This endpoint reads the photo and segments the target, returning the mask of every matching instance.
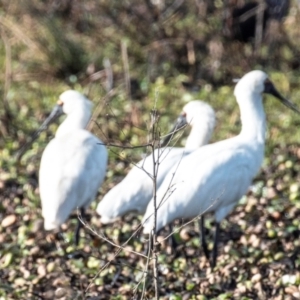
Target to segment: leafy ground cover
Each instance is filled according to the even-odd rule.
[[[248,195],[242,199],[227,221],[223,222],[217,269],[212,270],[199,248],[198,230],[196,223],[185,226],[175,235],[179,243],[177,254],[170,254],[169,246],[163,241],[159,253],[159,270],[162,299],[295,299],[299,297],[300,266],[299,249],[300,212],[299,199],[300,195],[299,176],[299,146],[292,145],[287,147],[276,146],[269,163],[265,165],[262,172],[255,181]],[[0,235],[1,243],[1,296],[7,299],[134,299],[141,295],[142,286],[140,282],[147,259],[131,251],[142,253],[146,243],[139,234],[132,238],[119,255],[115,256],[118,248],[91,233],[90,229],[85,229],[79,248],[73,247],[73,233],[76,223],[76,214],[63,228],[62,236],[56,237],[44,231],[39,207],[37,182],[36,178],[27,176],[25,184],[17,180],[2,180],[1,213],[2,218]],[[116,245],[121,245],[128,240],[139,224],[139,219],[132,214],[109,226],[101,226],[93,207],[89,211],[88,225],[98,234],[110,238]],[[150,271],[145,298],[153,298],[153,287]],[[212,247],[213,220],[208,218],[206,226],[209,230],[210,242],[209,246]],[[109,187],[106,185],[102,193]]]

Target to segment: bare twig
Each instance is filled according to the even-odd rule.
[[[161,157],[163,160],[162,155],[166,150],[170,151],[172,149],[163,148],[156,154],[156,147],[160,148],[160,143],[161,137],[158,126],[158,122],[159,116],[155,104],[153,109],[151,113],[151,124],[149,129],[151,134],[147,144],[135,146],[126,146],[109,143],[102,143],[108,147],[114,147],[122,149],[131,149],[145,147],[150,147],[152,154],[152,163],[153,167],[152,174],[142,166],[135,165],[139,168],[146,172],[151,179],[153,183],[153,194],[155,211],[157,210],[158,206],[156,202],[157,184],[157,176]],[[153,226],[152,234],[149,239],[149,245],[148,249],[146,265],[144,271],[143,276],[137,284],[136,289],[143,281],[143,288],[141,296],[143,300],[146,292],[146,286],[148,273],[148,269],[150,265],[150,261],[152,260],[153,270],[153,278],[155,289],[155,299],[159,299],[159,293],[158,270],[158,246],[156,230],[156,220],[155,218]],[[176,129],[171,134],[171,138],[180,130]],[[106,267],[110,264],[108,263],[98,272],[100,272]],[[101,238],[108,240],[107,238],[101,235]],[[114,256],[115,257],[120,253],[117,251]],[[168,145],[171,141],[171,139],[168,139]],[[184,157],[184,150],[183,155]],[[121,245],[124,246],[125,244]]]
[[[100,234],[94,229],[85,222],[82,218],[79,212],[78,213],[78,218],[85,228],[86,228],[90,231],[96,236],[104,240],[109,243],[113,246],[117,248],[121,251],[123,250],[143,257],[146,258],[146,256],[145,255],[135,251],[126,249],[125,247],[134,235],[138,232],[140,228],[137,229],[129,238],[126,242],[121,245],[119,245],[115,243],[106,237],[105,237],[104,233],[103,235]]]
[[[156,161],[154,153],[155,141],[161,139],[157,139],[157,130],[158,118],[157,114],[156,103],[155,106],[152,112],[151,118],[152,122],[152,142],[153,140],[152,148],[153,170],[153,197],[154,215],[153,226],[151,236],[152,234],[153,256],[152,255],[153,263],[153,271],[155,291],[155,299],[158,300],[159,298],[159,294],[158,273],[158,263],[157,250],[158,252],[157,243],[157,235],[156,231],[157,221],[157,207],[156,202],[157,198],[157,175],[159,163],[159,156]]]
[[[99,100],[94,111],[92,116],[87,126],[87,130],[91,131],[93,128],[95,123],[96,123],[95,121],[98,117],[103,109],[104,104],[107,105],[107,104],[116,93],[117,91],[113,89],[111,89],[104,97]]]
[[[4,29],[2,27],[1,29],[1,38],[3,41],[5,48],[5,81],[4,86],[3,103],[3,107],[5,116],[8,122],[4,121],[3,120],[3,124],[0,124],[0,131],[3,137],[5,137],[9,132],[9,127],[8,125],[10,117],[10,111],[9,104],[7,99],[7,95],[10,88],[11,82],[12,71],[11,50],[11,46],[9,42],[9,40]]]
[[[146,288],[147,277],[151,254],[151,249],[152,251],[153,275],[155,291],[155,299],[158,300],[159,298],[158,270],[158,259],[157,255],[158,249],[156,229],[156,218],[154,218],[152,232],[149,237],[147,259],[145,269],[145,274],[143,282],[143,289],[141,297],[141,300],[144,299]],[[149,137],[149,141],[152,153],[152,164],[153,162],[152,176],[148,175],[151,177],[153,184],[154,211],[154,216],[156,212],[156,204],[157,182],[157,175],[159,164],[159,155],[156,159],[155,155],[155,151],[156,142],[160,140],[158,129],[158,120],[159,116],[156,107],[156,102],[157,98],[156,97],[154,107],[151,113],[151,136]]]
[[[12,64],[11,57],[11,46],[9,42],[9,40],[4,29],[2,27],[1,32],[1,37],[4,43],[5,49],[5,79],[4,92],[4,96],[3,101],[4,99],[5,106],[8,106],[7,99],[7,94],[11,84],[12,67],[11,64]]]
[[[108,94],[113,88],[113,73],[111,63],[109,59],[107,58],[106,57],[103,61],[103,64],[105,68],[106,78],[106,90]]]
[[[104,145],[108,147],[117,147],[123,149],[131,149],[144,148],[148,146],[151,146],[151,144],[146,144],[134,146],[119,145],[110,143],[97,143],[100,145]]]
[[[196,61],[196,56],[194,46],[194,41],[190,39],[186,43],[187,49],[187,53],[188,61],[190,65],[194,65]]]
[[[151,237],[149,237],[148,244],[148,250],[146,264],[144,271],[144,277],[142,278],[143,280],[143,288],[141,298],[141,300],[143,300],[146,290],[146,282],[149,266],[151,254],[151,250],[152,244]]]
[[[95,230],[82,221],[83,225],[87,228],[94,234],[106,242],[107,242],[117,248],[117,249],[112,258],[103,265],[94,277],[95,279],[103,270],[109,266],[122,250],[127,251],[140,256],[146,259],[146,264],[141,278],[138,282],[134,290],[136,292],[140,284],[143,283],[142,293],[140,299],[144,299],[146,294],[147,280],[149,274],[148,270],[152,261],[153,273],[153,281],[155,289],[155,299],[159,299],[158,263],[158,248],[156,224],[157,223],[156,216],[157,209],[162,203],[156,204],[157,196],[157,176],[160,163],[167,155],[166,151],[171,151],[172,147],[165,148],[161,148],[161,137],[158,124],[159,115],[156,106],[156,100],[154,107],[151,113],[151,123],[148,130],[150,132],[148,142],[142,145],[134,146],[130,145],[121,145],[109,142],[99,143],[108,147],[111,152],[116,153],[113,148],[124,149],[151,148],[152,156],[152,162],[153,166],[152,171],[145,169],[143,164],[136,164],[132,162],[134,165],[144,171],[151,179],[153,183],[153,188],[154,208],[155,214],[152,231],[149,240],[149,246],[147,255],[142,254],[125,248],[126,244],[135,236],[140,228],[137,229],[126,242],[120,245],[106,237],[103,233],[96,232]],[[173,136],[180,130],[176,129],[171,133],[164,137],[171,137],[166,144],[170,144]],[[169,188],[172,189],[172,181]],[[177,134],[176,141],[179,137]],[[155,151],[157,147],[159,149]],[[89,285],[87,289],[91,286]],[[183,155],[184,157],[184,150]]]
[[[246,21],[250,18],[258,14],[259,10],[260,10],[265,7],[257,6],[255,6],[255,7],[242,14],[243,15],[239,16],[238,21],[241,23]]]
[[[215,199],[211,205],[205,210],[190,220],[186,222],[171,232],[166,237],[165,236],[163,240],[166,240],[175,233],[177,233],[179,230],[198,219],[207,212],[208,212],[209,209],[216,203],[218,199]]]
[[[258,8],[256,14],[256,19],[255,38],[255,49],[256,55],[261,47],[263,35],[263,29],[264,17],[264,13],[266,5],[264,1],[260,0],[258,6]]]
[[[124,73],[124,78],[126,87],[127,95],[130,101],[131,99],[131,91],[130,80],[129,65],[128,58],[127,45],[125,41],[122,41],[121,44],[121,49],[123,65]]]
[[[31,39],[27,34],[26,36],[24,29],[21,24],[14,21],[10,16],[6,15],[2,15],[1,17],[0,15],[0,26],[1,26],[7,29],[17,38],[23,42],[28,48],[32,50],[32,53],[37,53],[41,56],[42,52],[38,46],[38,44]]]
[[[179,9],[179,8],[184,2],[184,0],[175,0],[177,1],[173,1],[173,3],[166,9],[165,10],[161,15],[161,19],[165,21],[165,19],[169,18],[171,16],[175,13],[175,11]]]
[[[103,235],[100,234],[85,222],[81,217],[80,213],[78,211],[78,217],[83,226],[89,230],[96,236],[100,238],[109,243],[115,247],[119,249],[114,253],[113,257],[106,262],[103,267],[101,267],[99,271],[97,273],[92,279],[88,286],[87,285],[86,291],[88,291],[91,286],[92,282],[100,275],[102,271],[108,267],[122,251],[127,251],[143,257],[148,258],[146,256],[141,253],[131,250],[126,249],[125,247],[132,238],[132,237],[136,235],[140,228],[137,229],[129,238],[126,242],[121,245],[118,245]],[[146,272],[144,269],[142,272]]]

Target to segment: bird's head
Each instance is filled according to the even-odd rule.
[[[275,97],[279,100],[286,106],[298,113],[300,113],[299,109],[291,102],[282,96],[277,90],[272,82],[268,77],[268,76],[265,72],[258,70],[254,70],[244,75],[237,83],[235,88],[234,93],[238,101],[243,101],[245,95],[260,95],[264,93],[273,95]],[[262,99],[259,97],[253,97],[253,99]]]

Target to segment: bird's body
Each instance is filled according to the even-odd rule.
[[[91,104],[89,100],[79,93],[74,91],[67,91],[60,96],[60,104],[67,117],[63,123],[58,128],[54,139],[52,139],[45,149],[42,156],[39,175],[40,194],[42,205],[42,212],[44,219],[44,226],[46,230],[51,230],[57,228],[66,221],[71,212],[77,208],[86,208],[95,198],[98,190],[105,176],[107,161],[107,150],[103,145],[99,145],[101,141],[85,129],[91,113]]]
[[[262,163],[264,154],[265,132],[266,123],[262,99],[262,93],[271,87],[275,90],[267,91],[279,98],[286,105],[295,110],[297,109],[276,91],[265,73],[261,71],[252,71],[244,76],[238,83],[235,89],[235,95],[240,108],[242,124],[242,130],[238,136],[199,148],[184,158],[177,170],[173,168],[166,177],[159,189],[157,195],[157,219],[156,230],[159,230],[177,218],[191,218],[209,212],[214,212],[217,224],[221,222],[231,211],[239,200],[247,191],[254,177],[259,170]],[[143,219],[144,233],[150,233],[153,227],[153,219],[154,203],[152,198]]]
[[[214,210],[217,222],[220,222],[232,210],[236,203],[245,193],[251,183],[252,179],[259,170],[263,157],[263,145],[251,147],[238,137],[231,139],[212,144],[199,149],[184,158],[182,162],[177,169],[174,168],[166,177],[157,194],[158,203],[162,199],[163,204],[158,204],[160,207],[157,213],[157,230],[162,228],[177,218],[191,218]],[[148,206],[144,219],[144,232],[149,233],[152,228],[152,224],[153,202],[151,201]]]
[[[97,212],[101,217],[101,222],[104,224],[111,223],[117,218],[124,215],[129,212],[135,211],[141,214],[145,212],[147,205],[153,194],[153,182],[150,176],[153,174],[153,158],[152,154],[141,161],[134,167],[133,167],[123,180],[108,192],[98,205]],[[160,165],[157,176],[157,185],[159,186],[170,169],[179,161],[179,157],[183,157],[189,153],[184,151],[182,148],[175,148],[167,147],[169,148],[157,149],[154,151],[155,162],[159,157]]]
[[[136,211],[139,213],[144,213],[149,202],[153,194],[153,181],[149,175],[153,175],[153,155],[151,154],[141,161],[134,167],[130,171],[122,181],[108,192],[98,206],[97,211],[101,218],[103,224],[112,222],[117,218],[131,211]],[[175,166],[180,165],[182,158],[208,142],[211,136],[215,122],[214,110],[207,104],[201,101],[197,100],[187,104],[183,110],[186,114],[184,117],[192,127],[191,132],[187,140],[185,148],[166,147],[154,150],[154,161],[159,164],[156,183],[159,188],[168,172]]]

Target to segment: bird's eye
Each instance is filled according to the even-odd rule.
[[[274,86],[272,82],[268,79],[267,78],[264,82],[264,93],[270,93],[274,90]]]
[[[57,105],[62,106],[63,106],[63,102],[59,99],[57,102]]]
[[[265,79],[264,83],[265,85],[272,84],[272,83],[268,77],[267,79]]]

